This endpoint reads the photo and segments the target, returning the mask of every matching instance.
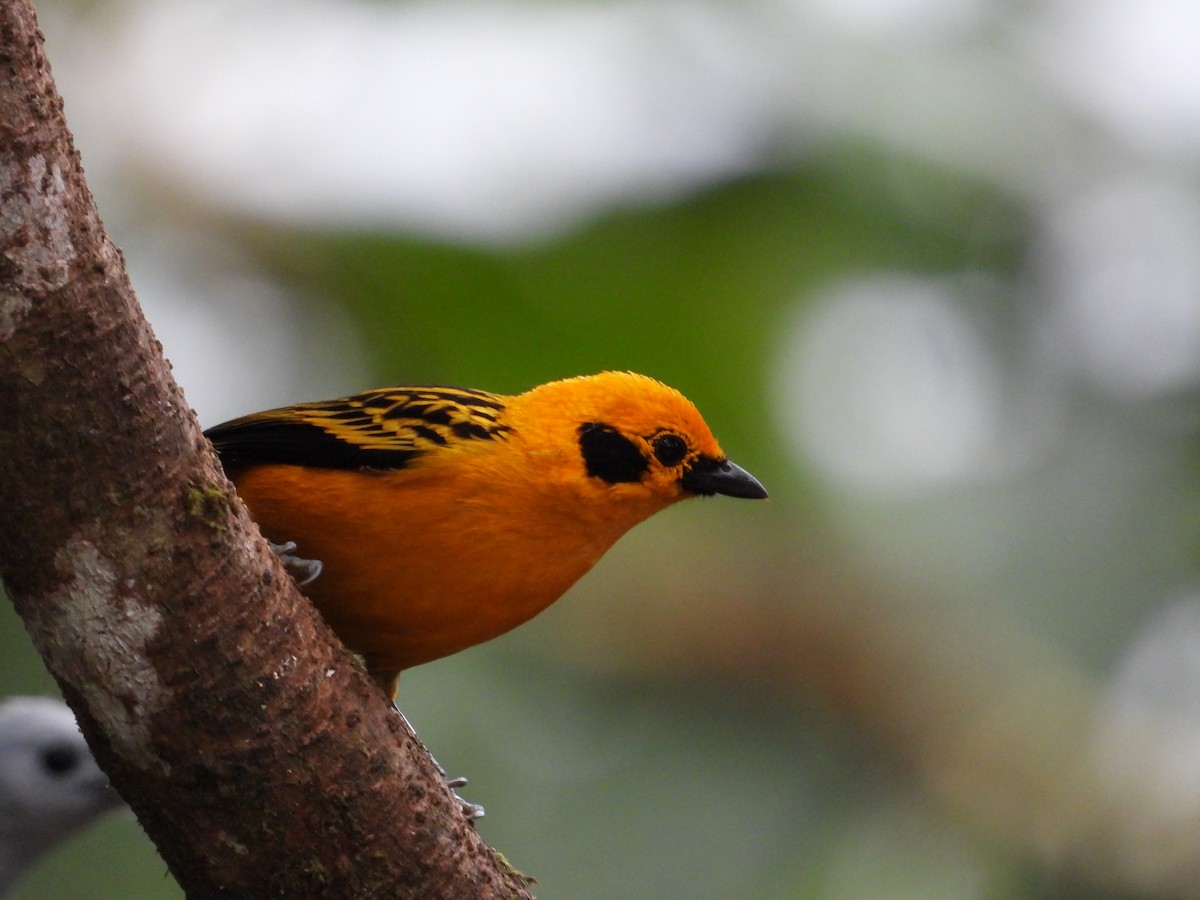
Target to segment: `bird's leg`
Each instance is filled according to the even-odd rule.
[[[374,682],[383,690],[397,712],[437,770],[443,781],[460,806],[465,817],[471,821],[483,817],[485,812],[482,806],[468,802],[457,793],[455,789],[465,786],[469,780],[462,776],[451,778],[422,741],[416,731],[395,702],[401,673],[389,668],[374,668],[368,662],[368,673]]]
[[[484,807],[467,801],[458,794],[456,789],[464,786],[468,783],[468,779],[460,776],[453,778],[448,777],[446,770],[440,764],[418,736],[418,742],[429,758],[439,773],[444,783],[454,798],[458,803],[465,818],[472,822],[484,816],[485,812]],[[416,732],[401,710],[393,703],[393,707],[415,737]]]
[[[446,771],[426,747],[426,753],[441,775],[443,782],[459,805],[464,817],[469,821],[474,821],[485,816],[485,810],[482,805],[473,803],[465,799],[458,793],[457,789],[466,786],[469,779],[463,776],[449,777]]]
[[[302,558],[292,553],[297,549],[297,544],[293,541],[278,543],[268,541],[271,548],[279,557],[286,571],[296,581],[299,586],[304,586],[312,582],[322,573],[323,563],[319,560]]]

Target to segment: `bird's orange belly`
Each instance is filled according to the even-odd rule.
[[[396,672],[455,652],[505,633],[549,606],[595,563],[613,541],[582,533],[574,538],[560,527],[544,535],[513,522],[522,512],[487,504],[469,492],[455,497],[455,486],[430,482],[413,486],[411,474],[397,488],[382,475],[338,470],[306,470],[291,466],[259,466],[235,477],[237,488],[266,537],[277,542],[296,541],[298,555],[323,562],[322,575],[302,589],[349,648],[364,656],[372,672]]]

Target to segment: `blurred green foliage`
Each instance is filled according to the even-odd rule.
[[[379,378],[397,383],[432,381],[514,392],[551,379],[606,369],[640,370],[679,387],[702,408],[720,435],[735,436],[742,453],[778,466],[781,460],[770,429],[764,385],[782,315],[802,302],[806,290],[851,271],[884,268],[936,272],[968,270],[1008,277],[1022,259],[1026,224],[1017,205],[995,191],[946,171],[858,147],[838,145],[789,171],[755,175],[684,198],[675,204],[616,210],[550,242],[504,250],[430,242],[397,234],[258,234],[263,259],[277,275],[319,302],[343,303],[360,325]]]

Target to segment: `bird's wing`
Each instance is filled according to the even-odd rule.
[[[301,404],[252,414],[210,428],[205,432],[227,468],[272,463],[334,468],[403,468],[418,457],[458,442],[501,438],[508,428],[503,422],[504,398],[499,395],[468,389],[423,386],[382,388],[339,399]]]

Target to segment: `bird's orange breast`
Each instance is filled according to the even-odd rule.
[[[349,647],[364,656],[371,673],[389,674],[450,654],[499,635],[523,623],[552,603],[589,569],[632,523],[588,520],[531,501],[521,480],[497,477],[482,468],[458,467],[452,476],[439,466],[375,472],[264,464],[233,475],[238,490],[265,535],[275,542],[295,541],[298,555],[323,562],[322,574],[302,589]]]

